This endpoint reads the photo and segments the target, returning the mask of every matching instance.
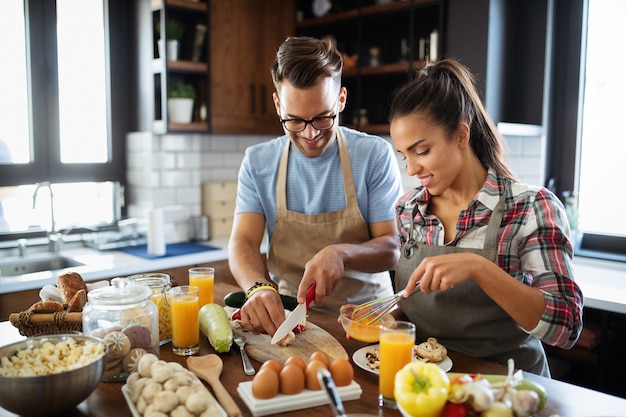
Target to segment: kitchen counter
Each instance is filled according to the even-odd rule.
[[[557,414],[564,417],[578,417],[593,415],[623,415],[626,408],[626,399],[609,395],[563,382],[525,373],[525,377],[535,380],[546,388],[548,395],[547,407],[535,416],[545,417]],[[62,415],[67,417],[106,416],[132,417],[121,391],[122,383],[101,382],[94,392],[76,408]],[[378,377],[354,365],[355,376],[354,380],[363,388],[360,400],[345,401],[344,405],[347,413],[371,413],[380,416],[400,416],[399,411],[379,408],[377,404],[378,390]],[[243,413],[247,417],[252,415],[237,392],[237,387],[240,382],[253,379],[243,373],[240,355],[235,347],[230,352],[219,354],[224,362],[224,370],[220,379]],[[448,352],[453,363],[452,372],[495,374],[504,374],[506,370],[505,366],[464,355],[457,352]],[[342,343],[349,356],[366,344],[352,340],[346,340],[341,326],[337,324],[336,317],[317,311],[310,311],[308,320],[324,329]],[[304,412],[309,416],[329,416],[333,414],[327,404],[302,410],[298,410],[275,414],[282,416],[301,416]],[[22,338],[9,322],[0,322],[0,346]],[[222,300],[225,294],[238,288],[233,280],[215,282],[215,300]],[[170,343],[161,347],[161,359],[178,362],[184,365],[186,360],[173,355]],[[215,353],[203,336],[199,354]],[[0,417],[12,417],[16,415],[0,408]],[[254,367],[258,370],[261,364],[253,360]]]
[[[218,247],[219,249],[199,253],[153,259],[145,259],[116,250],[100,251],[79,245],[65,247],[60,254],[80,262],[85,265],[70,269],[80,273],[86,282],[119,276],[122,277],[137,273],[162,270],[190,265],[228,260],[227,248],[228,237],[204,242],[208,246]],[[626,314],[626,263],[581,257],[574,257],[575,278],[583,290],[586,307],[622,314]],[[14,277],[0,277],[0,294],[40,288],[47,284],[55,284],[59,271],[45,271]]]
[[[222,238],[201,243],[220,249],[184,255],[158,258],[154,259],[147,259],[116,250],[101,251],[83,246],[79,244],[67,244],[58,255],[70,258],[85,265],[67,268],[80,274],[86,282],[94,281],[116,277],[123,277],[137,273],[162,270],[190,265],[202,264],[226,260],[228,256],[227,251],[228,238]],[[61,271],[46,271],[10,277],[0,277],[0,294],[17,292],[32,289],[39,289],[48,284],[56,284],[56,279]]]

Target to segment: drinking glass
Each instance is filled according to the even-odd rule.
[[[415,343],[415,334],[416,332],[414,323],[403,321],[396,321],[391,323],[384,323],[380,325],[379,351],[380,355],[379,376],[379,406],[383,406],[388,408],[397,409],[397,405],[394,398],[394,382],[396,373],[413,359],[413,350]]]
[[[199,350],[199,344],[198,287],[194,286],[178,286],[170,289],[167,293],[171,311],[172,329],[172,343],[173,353],[180,356],[186,356],[196,354]]]
[[[189,269],[189,285],[198,287],[199,291],[199,309],[206,304],[214,302],[214,268],[210,267],[197,267]]]

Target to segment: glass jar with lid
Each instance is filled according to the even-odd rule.
[[[103,377],[103,381],[123,381],[131,372],[135,371],[140,358],[147,353],[159,355],[158,312],[156,305],[149,300],[153,292],[149,287],[140,285],[130,285],[122,287],[109,286],[93,290],[88,293],[88,301],[83,309],[82,318],[83,334],[98,337],[104,340],[108,347],[107,361]]]
[[[171,287],[170,275],[163,273],[147,273],[129,276],[125,285],[141,285],[148,286],[152,291],[150,299],[157,307],[158,311],[159,327],[159,334],[160,346],[171,341],[172,334],[170,308],[165,300],[166,293]]]

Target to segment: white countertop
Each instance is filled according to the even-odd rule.
[[[80,262],[85,266],[74,267],[70,269],[77,272],[88,282],[107,278],[122,277],[137,273],[161,270],[189,265],[222,261],[228,258],[227,250],[228,238],[221,238],[204,243],[221,249],[186,255],[167,257],[149,260],[119,251],[101,251],[81,246],[67,247],[59,253]],[[586,307],[623,314],[626,314],[626,263],[579,257],[574,257],[575,278],[583,292]],[[59,271],[46,271],[14,277],[0,277],[0,293],[9,293],[42,287],[47,284],[55,284]]]
[[[66,269],[79,273],[86,282],[94,281],[116,277],[123,277],[133,274],[144,272],[161,270],[183,266],[222,261],[228,258],[227,249],[228,240],[224,238],[201,243],[221,249],[183,255],[152,259],[146,259],[115,250],[100,251],[82,246],[67,246],[58,254],[77,261],[85,265]],[[44,271],[13,277],[0,277],[0,293],[9,293],[39,288],[47,284],[56,284],[56,279],[61,271]]]
[[[583,293],[585,306],[591,308],[623,314],[626,314],[626,262],[606,261],[597,259],[580,257],[574,257],[574,264],[575,278]]]

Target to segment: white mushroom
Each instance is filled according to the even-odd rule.
[[[153,354],[147,354],[142,356],[138,364],[137,369],[142,377],[151,377],[151,368],[152,364],[156,363],[158,360],[157,356]]]
[[[209,404],[209,400],[207,396],[197,392],[195,392],[189,396],[185,404],[186,408],[191,412],[195,414],[199,414],[203,412],[208,408]]]
[[[165,390],[158,393],[154,398],[153,406],[155,411],[161,412],[167,414],[171,412],[175,408],[179,405],[179,401],[177,396],[174,392]]]

